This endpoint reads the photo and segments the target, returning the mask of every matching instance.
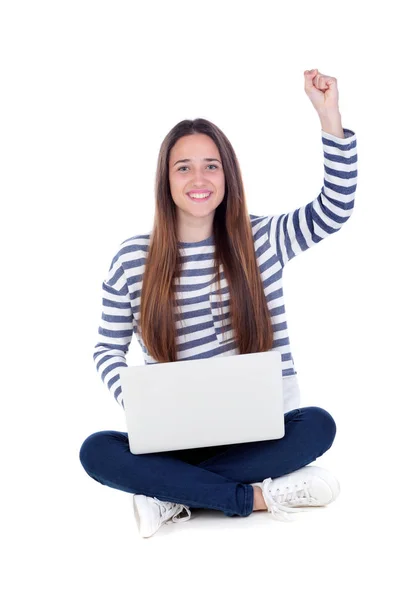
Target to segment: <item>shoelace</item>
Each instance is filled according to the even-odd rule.
[[[179,508],[178,512],[176,513],[172,519],[173,522],[188,521],[191,517],[191,511],[186,505],[180,504],[176,506],[180,507]],[[184,511],[186,511],[187,515],[185,516],[179,517],[178,515]]]
[[[186,506],[182,504],[178,504],[170,502],[165,501],[161,501],[153,496],[153,499],[158,506],[160,511],[161,518],[165,518],[168,514],[174,512],[172,518],[165,521],[165,524],[172,524],[172,522],[188,521],[191,517],[191,513],[190,509]],[[187,513],[187,516],[182,517],[178,518],[178,516],[184,509]]]
[[[282,503],[297,503],[302,500],[311,498],[306,480],[303,482],[303,486],[293,488],[293,484],[287,487],[280,494],[274,493],[274,497],[278,496],[280,500],[275,499],[268,489],[268,485],[272,480],[272,478],[268,478],[263,482],[263,486],[261,487],[264,499],[268,510],[275,519],[283,521],[294,521],[287,513],[300,512],[307,511],[307,507],[294,507],[288,506]],[[281,491],[278,487],[277,491]]]

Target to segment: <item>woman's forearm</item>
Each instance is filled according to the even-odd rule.
[[[340,113],[336,113],[331,115],[326,115],[320,116],[321,127],[324,132],[329,133],[338,137],[345,138],[342,126],[341,117]]]

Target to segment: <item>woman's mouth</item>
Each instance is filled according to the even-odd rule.
[[[211,197],[212,193],[213,192],[211,192],[206,195],[207,194],[198,194],[192,195],[188,193],[187,195],[191,201],[198,203],[204,202],[208,200]]]

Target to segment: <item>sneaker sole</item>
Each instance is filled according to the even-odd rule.
[[[136,503],[134,496],[133,498],[133,506],[135,519],[139,530],[140,530],[140,519]]]
[[[133,496],[133,502],[134,516],[136,521],[139,534],[141,537],[146,539],[154,535],[159,528],[155,530],[144,529],[139,515],[139,511],[135,500],[135,496]]]

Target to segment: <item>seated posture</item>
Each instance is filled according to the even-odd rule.
[[[320,118],[324,169],[323,187],[315,200],[291,212],[269,216],[248,214],[240,168],[231,143],[217,126],[205,119],[182,120],[168,133],[161,145],[156,174],[156,207],[153,228],[147,233],[131,237],[120,244],[103,282],[103,309],[94,356],[97,372],[118,404],[125,409],[119,374],[127,366],[126,355],[134,333],[142,349],[145,363],[149,364],[277,350],[281,353],[284,406],[285,435],[281,439],[138,455],[129,452],[128,433],[116,431],[95,432],[86,438],[80,449],[80,460],[88,475],[102,484],[133,494],[134,511],[141,537],[150,537],[163,525],[188,520],[192,510],[205,508],[222,511],[227,516],[248,516],[254,511],[263,510],[279,519],[289,519],[289,513],[331,503],[339,493],[339,482],[330,472],[317,466],[308,466],[331,447],[336,433],[335,421],[327,411],[317,406],[301,407],[296,371],[290,347],[282,288],[282,273],[287,262],[339,230],[352,214],[357,180],[357,152],[355,131],[342,129],[336,79],[314,71],[305,71],[305,90]]]

